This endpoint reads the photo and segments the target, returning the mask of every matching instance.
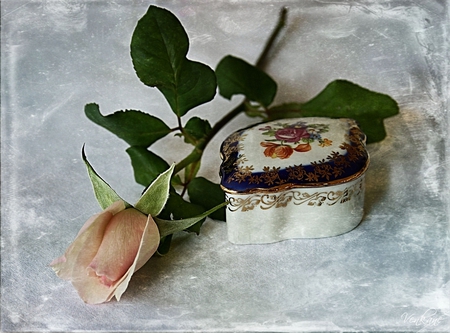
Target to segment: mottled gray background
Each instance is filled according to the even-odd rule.
[[[384,142],[368,146],[373,161],[367,175],[366,214],[358,229],[339,237],[313,240],[291,240],[269,245],[238,246],[226,241],[226,224],[208,219],[200,236],[179,234],[168,256],[152,258],[133,278],[121,301],[94,306],[85,305],[68,282],[59,280],[47,264],[64,252],[86,219],[99,210],[79,153],[83,144],[94,168],[127,200],[134,203],[142,189],[134,181],[125,143],[87,120],[82,110],[87,102],[97,102],[105,115],[119,109],[140,109],[156,115],[174,126],[176,121],[159,91],[143,86],[134,74],[129,54],[130,37],[138,19],[144,14],[151,1],[2,1],[1,48],[2,60],[1,141],[2,145],[1,304],[1,331],[40,331],[63,332],[75,331],[242,332],[365,331],[450,332],[449,233],[448,204],[448,101],[449,94],[448,7],[446,1],[264,1],[155,1],[173,11],[184,24],[191,41],[189,57],[215,67],[221,58],[229,53],[254,63],[283,5],[289,6],[289,25],[273,52],[268,71],[280,85],[276,103],[309,100],[334,79],[347,79],[375,91],[389,94],[399,102],[401,114],[386,121],[388,136]],[[228,125],[208,147],[200,174],[218,182],[219,144],[230,132],[255,121],[242,115]],[[197,108],[189,114],[207,118],[213,123],[240,101],[238,97],[229,102],[218,96],[213,102]],[[156,144],[154,150],[170,161],[177,161],[190,150],[177,137]]]

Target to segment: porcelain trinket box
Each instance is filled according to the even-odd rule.
[[[251,244],[270,243],[293,238],[314,238],[334,236],[350,231],[360,223],[363,215],[364,193],[364,175],[369,165],[369,158],[365,145],[365,136],[353,119],[336,119],[317,117],[278,120],[258,125],[235,132],[222,143],[221,150],[222,165],[220,169],[221,185],[229,202],[226,215],[229,242],[240,244]]]

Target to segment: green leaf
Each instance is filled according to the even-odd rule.
[[[202,177],[199,177],[194,179],[189,183],[188,188],[188,192],[189,198],[191,202],[202,206],[206,209],[210,209],[224,202],[225,200],[225,195],[219,184],[216,184]],[[211,218],[216,220],[225,221],[225,207],[218,210],[211,214]]]
[[[185,201],[179,194],[174,191],[171,191],[167,202],[162,212],[157,216],[160,218],[170,220],[168,219],[172,219],[179,220],[177,219],[191,218],[200,215],[205,211],[204,207]],[[194,232],[199,234],[204,219],[201,219],[191,226],[189,228],[187,231]]]
[[[134,175],[136,182],[146,187],[154,180],[163,172],[170,168],[169,164],[163,159],[157,155],[150,151],[144,147],[138,146],[132,146],[126,150],[131,160],[132,166],[134,171]]]
[[[202,119],[198,117],[191,117],[185,125],[184,129],[187,134],[185,137],[185,142],[195,145],[197,144],[199,140],[204,139],[208,135],[211,130],[211,124],[206,120]]]
[[[165,205],[168,199],[169,195],[170,186],[171,178],[175,166],[175,162],[169,169],[162,173],[150,184],[134,207],[140,211],[144,213],[153,216],[157,216],[161,212]]]
[[[367,136],[367,143],[371,143],[380,141],[384,139],[386,135],[383,119],[398,114],[399,108],[396,102],[390,96],[372,91],[345,80],[337,80],[332,82],[321,92],[311,100],[303,104],[291,103],[272,108],[268,111],[270,120],[285,118],[300,117],[309,117],[313,116],[339,118],[353,118],[358,122],[362,130]]]
[[[101,208],[105,209],[115,202],[120,200],[124,201],[127,207],[131,207],[131,205],[121,198],[96,172],[88,161],[84,149],[83,145],[82,152],[82,158],[87,168],[88,174],[90,178],[93,188],[95,196]]]
[[[163,94],[174,112],[180,117],[193,108],[214,99],[216,91],[216,79],[214,71],[209,67],[201,63],[192,61],[186,58],[189,46],[188,36],[178,19],[170,11],[154,6],[150,6],[147,12],[139,21],[134,31],[131,42],[131,55],[134,67],[137,75],[143,83],[149,86],[158,88]]]
[[[219,93],[224,97],[228,99],[237,94],[242,94],[245,96],[251,101],[257,102],[266,107],[271,104],[276,94],[277,89],[277,85],[275,81],[263,71],[241,59],[229,55],[222,59],[219,63],[216,69],[217,82],[219,89]]]
[[[85,106],[85,113],[88,118],[95,123],[107,129],[132,146],[139,146],[148,147],[158,140],[165,136],[171,132],[170,128],[160,119],[140,111],[134,110],[118,111],[113,114],[103,116],[100,112],[99,105],[92,103]]]
[[[156,217],[154,219],[158,226],[161,238],[179,231],[185,230],[203,219],[218,209],[223,207],[228,203],[224,202],[223,203],[195,217],[178,220],[167,220]]]

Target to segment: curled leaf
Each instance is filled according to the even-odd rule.
[[[171,132],[171,130],[163,121],[156,117],[140,111],[134,110],[118,111],[112,114],[104,116],[100,113],[99,105],[92,103],[85,106],[85,113],[88,118],[95,123],[103,127],[118,136],[132,146],[139,146],[148,147]]]

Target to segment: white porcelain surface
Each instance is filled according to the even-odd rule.
[[[355,228],[362,220],[364,208],[364,176],[348,183],[333,186],[312,188],[292,189],[276,193],[228,194],[227,198],[230,202],[227,211],[227,221],[228,239],[234,244],[257,244],[270,243],[295,238],[317,238],[335,236],[345,233]]]

